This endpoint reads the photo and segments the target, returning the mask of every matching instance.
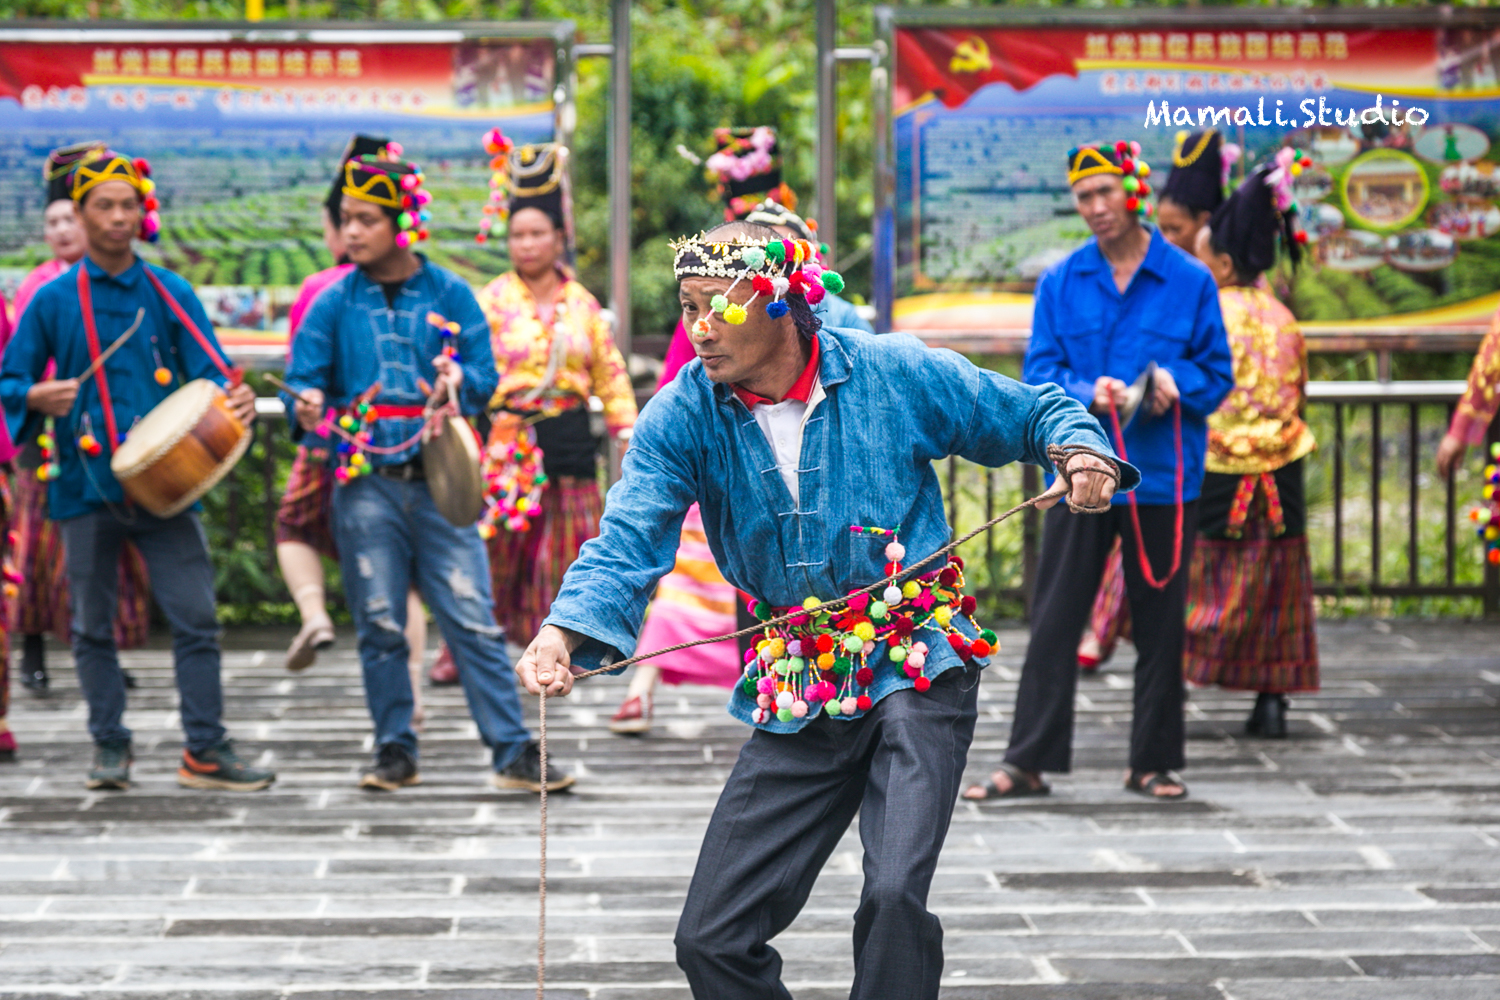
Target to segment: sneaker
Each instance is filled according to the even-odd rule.
[[[651,727],[653,705],[650,693],[642,696],[632,696],[627,698],[610,721],[608,727],[612,733],[624,735],[641,735],[647,733]]]
[[[535,740],[530,740],[517,759],[505,768],[491,775],[490,781],[493,786],[500,789],[523,789],[539,793],[542,787],[540,777],[540,744]],[[571,787],[575,782],[574,777],[563,770],[553,761],[549,759],[547,791],[555,791]]]
[[[93,766],[86,782],[86,788],[91,789],[118,790],[126,790],[131,787],[130,768],[133,762],[133,752],[131,742],[126,740],[114,742],[96,744]]]
[[[447,643],[443,643],[440,647],[438,655],[429,673],[430,683],[434,686],[448,686],[460,684],[460,679],[457,667]]]
[[[291,643],[285,661],[285,668],[290,672],[299,673],[311,667],[316,659],[317,652],[332,647],[336,637],[330,620],[325,618],[305,624]]]
[[[275,781],[276,775],[270,770],[252,767],[238,756],[230,739],[224,739],[211,748],[195,753],[185,749],[177,777],[179,786],[204,790],[253,791],[264,789]]]
[[[360,787],[377,790],[393,791],[401,787],[413,786],[422,783],[416,760],[412,753],[403,746],[396,743],[387,743],[379,747],[374,764],[362,773],[359,783]]]

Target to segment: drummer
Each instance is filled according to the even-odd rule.
[[[133,250],[134,238],[154,239],[161,227],[147,163],[110,150],[95,160],[75,163],[68,185],[89,245],[84,258],[35,293],[0,364],[0,400],[14,441],[35,439],[46,417],[54,418],[48,504],[63,536],[72,601],[73,653],[96,751],[86,787],[121,790],[131,786],[132,733],[123,723],[126,689],[114,639],[118,557],[124,541],[133,541],[148,563],[152,592],[173,628],[175,669],[185,741],[177,782],[185,787],[237,791],[265,789],[276,776],[243,761],[222,726],[221,660],[211,564],[197,509],[162,520],[128,503],[110,468],[111,455],[133,425],[187,380],[207,378],[227,387],[234,413],[248,424],[254,417],[254,391],[236,380],[192,287],[174,272],[143,262]],[[138,322],[135,331],[90,379],[80,379],[93,360]],[[55,377],[43,377],[50,359],[56,359]]]
[[[468,415],[482,411],[498,382],[485,316],[462,279],[412,250],[426,235],[427,202],[420,167],[370,155],[346,162],[340,225],[347,255],[356,268],[327,287],[307,312],[293,346],[286,382],[297,392],[284,398],[297,420],[297,434],[340,431],[345,445],[334,473],[333,524],[348,604],[355,618],[366,693],[375,728],[376,756],[359,781],[363,788],[388,791],[420,783],[405,625],[408,585],[413,582],[430,608],[455,659],[479,736],[492,751],[492,785],[540,791],[540,749],[524,727],[515,679],[492,608],[488,561],[476,525],[455,528],[440,514],[429,491],[419,441],[429,388]],[[570,785],[573,778],[552,770],[549,789]]]

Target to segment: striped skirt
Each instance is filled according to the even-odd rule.
[[[1302,463],[1298,461],[1273,474],[1282,511],[1270,512],[1264,488],[1256,487],[1242,527],[1233,527],[1239,538],[1225,537],[1224,525],[1236,523],[1229,511],[1244,477],[1209,473],[1205,480],[1199,523],[1205,528],[1195,547],[1188,592],[1183,672],[1190,683],[1248,691],[1282,693],[1318,691],[1320,685],[1313,588],[1305,527],[1305,501],[1302,489]],[[1280,514],[1286,531],[1278,536],[1273,529],[1273,515]]]
[[[70,599],[61,534],[47,516],[47,487],[37,479],[33,470],[21,470],[15,475],[12,526],[15,536],[13,559],[23,579],[7,615],[10,631],[24,636],[50,633],[63,642],[70,642]],[[120,650],[142,647],[148,638],[150,619],[150,592],[149,577],[144,559],[133,544],[127,541],[120,552],[118,584],[119,603],[115,624],[115,643]]]
[[[525,647],[538,632],[560,587],[565,572],[576,559],[583,543],[598,534],[603,501],[596,480],[567,476],[550,479],[542,495],[542,513],[531,520],[529,531],[517,532],[501,530],[488,542],[495,620],[506,630],[510,640]]]
[[[1131,627],[1130,610],[1125,589],[1121,543],[1117,539],[1107,561],[1090,617],[1090,628],[1099,644],[1101,662],[1109,658],[1120,639],[1131,639]]]
[[[337,560],[338,554],[331,530],[331,503],[334,478],[323,450],[299,446],[276,514],[275,535],[277,543],[292,542],[305,544],[329,558]]]
[[[698,505],[691,506],[684,520],[674,569],[661,580],[638,639],[637,651],[649,651],[738,630],[736,612],[738,591],[721,576],[707,542]],[[654,657],[649,663],[660,668],[662,680],[669,684],[690,683],[731,687],[741,675],[740,645],[731,639]]]

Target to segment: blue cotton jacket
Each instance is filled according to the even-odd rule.
[[[777,607],[800,605],[810,596],[831,600],[883,577],[885,539],[849,532],[852,525],[898,528],[910,566],[952,539],[933,462],[954,454],[990,467],[1021,460],[1044,465],[1046,445],[1076,443],[1109,452],[1097,422],[1056,386],[1031,387],[975,366],[953,351],[928,348],[912,336],[826,328],[819,333],[821,399],[810,405],[804,426],[799,475],[800,504],[793,501],[757,421],[728,386],[710,382],[699,360],[692,361],[643,408],[624,460],[622,479],[609,491],[599,536],[587,542],[566,575],[546,621],[589,637],[572,656],[575,666],[593,669],[612,651],[621,657],[633,654],[644,611],[658,580],[673,567],[684,512],[697,501],[715,561],[730,584]],[[912,638],[928,642],[927,675],[933,677],[962,662],[936,629],[919,629]],[[870,659],[876,681],[866,690],[873,702],[914,683],[885,662],[883,646]],[[731,715],[749,723],[756,703],[737,684],[729,704]],[[778,732],[794,731],[812,719],[773,720],[763,727]],[[1123,488],[1132,488],[1139,476],[1125,465]]]
[[[18,445],[42,431],[44,415],[27,409],[26,391],[43,377],[49,360],[56,358],[56,379],[76,378],[91,362],[77,286],[78,268],[87,269],[100,348],[104,350],[131,326],[140,307],[145,310],[140,328],[103,365],[119,434],[126,435],[136,422],[185,382],[204,377],[224,386],[228,381],[190,332],[181,325],[144,273],[149,268],[228,364],[205,311],[188,282],[172,272],[137,259],[126,271],[112,277],[87,257],[39,289],[23,315],[0,363],[0,395],[9,432]],[[72,414],[53,421],[60,473],[48,486],[49,516],[57,520],[77,518],[110,504],[124,504],[124,491],[110,469],[111,454],[96,376],[83,383]],[[87,430],[107,447],[91,459],[79,450],[76,440]],[[164,388],[152,375],[160,364],[177,376]]]
[[[1182,395],[1183,500],[1197,499],[1201,489],[1207,438],[1206,420],[1233,387],[1232,362],[1214,280],[1203,264],[1174,247],[1153,228],[1146,257],[1122,295],[1116,286],[1111,268],[1093,238],[1045,273],[1037,285],[1032,333],[1023,368],[1023,380],[1034,385],[1055,383],[1087,407],[1093,402],[1095,380],[1104,375],[1132,383],[1152,360],[1170,371]],[[1141,470],[1142,482],[1135,495],[1140,504],[1172,504],[1175,499],[1176,455],[1171,411],[1157,417],[1141,411],[1123,435],[1129,460]],[[1100,418],[1113,440],[1107,415]]]
[[[464,376],[458,405],[464,414],[480,413],[497,386],[498,378],[489,337],[489,326],[470,288],[457,275],[418,256],[422,266],[404,283],[393,307],[388,305],[382,287],[357,267],[322,292],[306,314],[295,338],[285,381],[296,390],[321,389],[329,406],[345,407],[378,381],[381,388],[374,401],[377,411],[381,405],[422,405],[428,398],[418,385],[419,378],[434,385],[437,377],[431,360],[443,351],[442,333],[429,320],[429,312],[460,325],[455,344]],[[387,448],[414,437],[423,425],[420,417],[381,417],[372,427],[372,444]],[[421,445],[416,444],[396,454],[368,456],[373,465],[400,464],[417,456]],[[282,393],[289,413],[296,402],[290,394]],[[300,427],[293,434],[300,439]]]
[[[827,327],[861,331],[874,334],[873,326],[862,318],[853,304],[834,293],[828,293],[818,305],[813,308],[814,315]]]

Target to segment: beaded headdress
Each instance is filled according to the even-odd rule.
[[[789,295],[803,295],[810,305],[817,305],[827,292],[838,293],[844,289],[844,280],[838,273],[823,269],[817,258],[817,248],[808,240],[775,239],[762,241],[741,237],[725,240],[708,240],[705,234],[672,242],[675,278],[679,281],[689,277],[732,278],[727,292],[713,296],[710,305],[711,313],[719,313],[732,325],[742,325],[748,318],[748,307],[764,296],[768,298],[766,314],[775,320],[787,315],[789,308],[784,300]],[[727,295],[746,279],[752,284],[753,294],[745,304],[731,303]],[[706,333],[708,321],[706,315],[695,322],[695,332]]]
[[[144,212],[137,237],[153,243],[159,240],[160,230],[159,202],[154,193],[156,186],[150,176],[152,168],[144,158],[131,159],[115,151],[106,149],[95,155],[83,155],[72,166],[70,196],[80,206],[88,193],[101,184],[113,181],[122,181],[134,188],[140,196]]]
[[[1127,194],[1127,209],[1143,217],[1150,217],[1155,209],[1146,200],[1152,191],[1145,181],[1152,169],[1142,157],[1139,142],[1118,141],[1112,146],[1086,145],[1070,149],[1068,153],[1068,182],[1070,186],[1091,176],[1108,175],[1123,177],[1122,184]]]
[[[558,229],[570,232],[571,203],[567,167],[569,149],[557,143],[528,144],[517,147],[496,127],[484,136],[484,147],[491,155],[490,199],[483,208],[476,241],[484,243],[490,235],[504,235],[510,217],[525,208],[535,208],[547,214]]]
[[[423,172],[416,164],[389,160],[367,154],[350,160],[344,166],[343,195],[380,206],[391,215],[397,228],[396,239],[397,246],[406,247],[430,237],[426,224],[431,215],[426,207],[433,198],[423,187]],[[401,156],[401,149],[396,143],[387,144],[387,156]]]
[[[107,152],[107,144],[101,141],[94,140],[61,147],[50,152],[44,164],[43,179],[47,192],[47,205],[60,200],[71,200],[72,184],[75,177],[74,168],[81,161],[98,159]]]
[[[1178,132],[1172,159],[1172,169],[1159,192],[1159,198],[1169,198],[1192,213],[1215,211],[1225,200],[1224,187],[1227,182],[1230,168],[1240,157],[1240,147],[1232,143],[1225,143],[1216,129],[1209,129],[1199,132]]]
[[[714,133],[716,152],[708,157],[704,165],[717,181],[718,192],[725,205],[725,221],[742,221],[758,202],[771,201],[795,210],[798,200],[791,188],[782,181],[779,146],[775,130],[766,125],[753,128],[718,128]]]

